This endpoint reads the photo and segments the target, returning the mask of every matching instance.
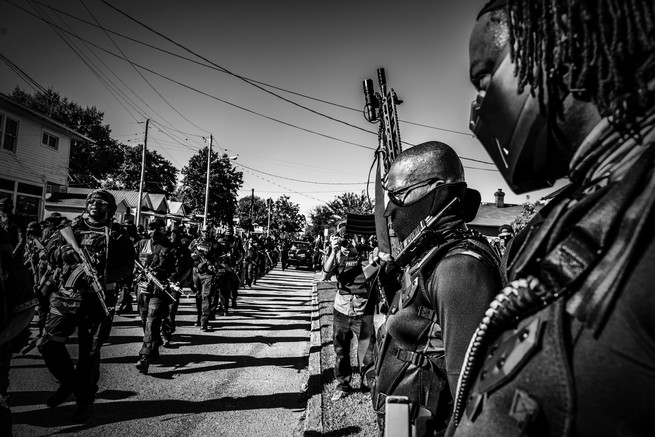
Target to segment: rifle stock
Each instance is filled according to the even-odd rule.
[[[86,276],[91,282],[92,287],[97,296],[100,303],[106,316],[110,316],[110,312],[106,304],[104,288],[95,269],[92,264],[87,252],[82,248],[78,244],[73,231],[69,225],[59,230],[64,239],[79,256],[81,260]]]

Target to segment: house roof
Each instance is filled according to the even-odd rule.
[[[46,201],[46,206],[58,206],[63,207],[78,208],[83,210],[86,206],[86,194],[74,193],[64,193],[54,192],[48,197]],[[126,207],[130,207],[129,206],[124,199],[117,199],[117,206],[123,203]]]
[[[138,203],[138,191],[118,190],[106,190],[113,195],[118,203],[122,199],[124,199],[127,205],[131,208],[136,208]],[[68,187],[68,193],[73,194],[82,194],[86,196],[88,193],[94,190],[93,188],[75,187]],[[155,209],[149,193],[143,193],[143,201],[141,205],[151,209]]]
[[[147,193],[151,200],[153,207],[153,209],[159,211],[157,210],[163,209],[167,210],[169,208],[168,207],[165,194]]]
[[[34,119],[39,120],[53,129],[61,131],[69,135],[72,139],[80,141],[87,141],[95,144],[95,141],[84,135],[51,118],[44,115],[16,101],[12,98],[4,93],[0,93],[0,104],[3,103],[13,107],[15,110],[24,114],[29,114]]]
[[[182,202],[174,201],[168,201],[169,211],[170,214],[177,215],[181,215],[185,216],[189,214],[191,209],[188,205]]]
[[[523,210],[523,205],[515,205],[507,204],[503,207],[497,207],[495,203],[482,203],[474,220],[467,225],[480,226],[499,227],[504,224],[510,224]]]

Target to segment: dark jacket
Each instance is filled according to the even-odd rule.
[[[642,157],[621,181],[613,182],[585,195],[574,184],[548,204],[522,234],[517,236],[506,252],[510,280],[528,279],[511,283],[508,291],[492,310],[484,333],[478,332],[475,351],[470,356],[457,407],[461,422],[455,431],[457,436],[547,436],[652,435],[655,425],[652,407],[655,403],[655,295],[652,290],[655,279],[655,244],[652,225],[655,185],[652,153],[649,158]]]
[[[381,414],[384,410],[384,402],[387,395],[409,396],[411,415],[414,419],[421,408],[437,418],[439,430],[445,428],[450,416],[450,402],[454,396],[458,378],[470,337],[482,318],[489,303],[501,287],[499,261],[483,236],[460,229],[430,249],[405,272],[402,290],[397,294],[391,307],[386,322],[386,333],[380,345],[376,366],[376,386],[372,393],[374,408]]]

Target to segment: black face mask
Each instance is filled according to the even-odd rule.
[[[449,183],[440,185],[420,199],[412,204],[400,207],[391,202],[387,206],[385,213],[385,217],[391,217],[392,227],[396,235],[401,241],[405,240],[424,218],[435,213],[436,213],[446,206],[449,201],[456,197],[463,200],[466,189],[466,182],[458,182],[456,183]],[[457,210],[461,210],[461,205]]]
[[[518,194],[552,186],[557,178],[565,176],[568,168],[566,159],[562,157],[555,144],[547,118],[542,115],[537,96],[532,94],[530,87],[526,86],[520,95],[517,90],[518,80],[514,75],[515,64],[510,60],[509,49],[494,72],[484,98],[479,97],[471,104],[470,128],[487,151],[511,189]]]

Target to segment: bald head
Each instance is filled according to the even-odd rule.
[[[447,144],[435,141],[430,141],[418,145],[402,152],[393,163],[389,171],[387,188],[391,190],[397,189],[428,179],[437,177],[445,182],[461,182],[465,181],[463,166],[455,151]]]

